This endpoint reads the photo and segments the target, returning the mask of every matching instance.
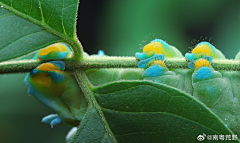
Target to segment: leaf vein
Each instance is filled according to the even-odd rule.
[[[42,9],[41,3],[41,0],[37,0],[39,1],[39,6],[41,14],[42,22],[45,23],[44,20],[45,22]]]
[[[19,38],[20,39],[15,39],[17,40],[13,41],[9,44],[4,47],[3,46],[0,50],[1,53],[1,49],[2,50],[12,44],[28,36],[35,35],[33,34],[38,34],[44,32],[46,32],[46,30],[41,30],[43,31],[38,31],[24,36]]]
[[[63,18],[63,14],[64,4],[64,0],[63,1],[62,14],[62,27],[65,35],[67,35],[64,24]]]
[[[12,15],[14,14],[10,12],[1,16],[0,17],[1,18]]]

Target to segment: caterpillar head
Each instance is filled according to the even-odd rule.
[[[212,56],[213,58],[220,59],[225,59],[225,56],[217,49],[211,44],[208,42],[202,42],[198,43],[192,51],[192,53],[186,53],[185,56],[186,60],[191,61],[196,60],[200,58],[202,58],[206,56]]]
[[[174,47],[168,44],[164,41],[160,39],[157,39],[153,40],[148,44],[143,47],[143,53],[141,53],[137,52],[135,55],[136,59],[140,60],[147,59],[158,54],[163,54],[167,57],[182,57],[182,54]]]
[[[37,52],[34,56],[33,59],[38,60],[58,60],[63,59],[67,57],[70,57],[72,53],[72,52],[70,48],[67,44],[60,42],[62,43],[56,43],[46,47],[38,51]]]

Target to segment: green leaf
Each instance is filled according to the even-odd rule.
[[[71,143],[76,143],[87,142],[85,143],[96,142],[108,143],[112,142],[109,136],[106,132],[104,127],[101,121],[101,119],[96,109],[94,109],[91,105],[88,110],[83,121],[82,120],[81,125],[73,139],[72,138]]]
[[[0,5],[2,5],[0,9],[0,31],[1,35],[0,42],[0,61],[4,61],[16,58],[27,56],[32,53],[51,44],[56,43],[60,41],[70,43],[75,53],[82,51],[75,35],[75,26],[76,14],[78,6],[78,0],[68,0],[70,1],[59,0],[49,1],[51,0],[43,1],[44,0],[34,1],[25,0],[19,1],[5,0],[1,0]]]
[[[96,119],[89,123],[89,113],[87,114],[79,128],[78,132],[73,139],[72,142],[76,142],[84,140],[86,134],[81,134],[83,129],[89,132],[93,131],[92,127],[88,129],[87,126],[90,126],[96,123],[100,115],[102,120],[101,124],[97,126],[106,126],[110,128],[114,136],[118,142],[197,142],[197,136],[204,133],[208,135],[233,134],[218,117],[201,103],[190,95],[169,86],[162,84],[155,83],[147,81],[119,81],[96,87],[91,87],[84,93],[90,96],[89,101],[90,105],[95,105],[94,113],[99,113],[98,115],[94,115]],[[106,129],[102,127],[98,132],[91,135],[96,136],[100,137],[95,142],[100,142]],[[80,85],[87,87],[87,79],[82,78],[85,76],[78,75],[82,81]]]

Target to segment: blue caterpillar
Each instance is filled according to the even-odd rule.
[[[230,74],[226,71],[215,71],[213,67],[211,66],[211,62],[215,59],[225,59],[224,55],[218,50],[209,43],[205,42],[202,42],[197,45],[195,49],[193,49],[192,54],[186,54],[185,57],[189,62],[188,66],[190,69],[194,69],[194,73],[192,75],[193,96],[202,102],[214,112],[222,119],[226,126],[239,135],[240,131],[236,127],[240,126],[240,123],[236,119],[240,117],[240,113],[238,93],[234,93],[232,88],[231,77],[222,76]],[[237,73],[231,73],[232,76]]]
[[[31,72],[26,75],[24,81],[28,88],[28,93],[32,95],[40,102],[58,114],[51,114],[43,118],[42,122],[49,124],[53,127],[53,126],[64,122],[72,126],[78,126],[84,115],[87,109],[88,104],[84,96],[75,79],[71,73],[64,71],[65,67],[65,63],[62,61],[53,61],[41,64],[37,67]],[[40,50],[34,55],[33,59],[40,60],[51,60],[56,59],[60,60],[71,56],[72,52],[71,52],[69,47],[64,43],[56,43]],[[69,133],[66,138],[66,140],[70,140],[70,139],[74,134],[77,128],[73,128]]]
[[[175,47],[171,46],[164,41],[160,39],[156,39],[147,44],[143,49],[143,53],[136,52],[135,56],[137,60],[140,60],[137,66],[144,69],[142,76],[144,80],[152,80],[150,81],[166,84],[180,89],[189,93],[193,90],[191,89],[186,88],[185,84],[188,84],[188,80],[185,80],[185,77],[182,76],[181,73],[184,72],[187,74],[191,74],[191,71],[187,70],[183,71],[184,70],[177,71],[179,70],[169,70],[164,63],[165,57],[167,58],[176,57],[181,58],[183,57],[181,53]],[[181,83],[182,80],[186,81],[186,83]],[[153,54],[148,54],[150,53],[155,53]]]
[[[166,56],[167,58],[174,57],[183,57],[182,55],[175,47],[171,46],[164,41],[160,39],[154,39],[156,40],[152,40],[149,44],[145,45],[143,49],[143,53],[140,53],[138,51],[135,55],[136,59],[140,60],[138,64],[138,67],[146,69],[145,70],[143,73],[143,77],[153,77],[160,76],[166,74],[175,74],[169,71],[165,65],[164,60]]]

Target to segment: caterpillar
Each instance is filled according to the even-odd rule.
[[[73,126],[77,126],[82,119],[87,109],[88,104],[85,99],[82,92],[71,73],[66,72],[64,71],[65,67],[65,63],[62,61],[53,61],[44,63],[35,68],[32,72],[28,73],[24,80],[24,81],[28,88],[28,93],[32,95],[38,99],[41,103],[53,110],[56,114],[51,114],[46,116],[42,118],[42,122],[49,124],[53,127],[53,126],[64,122],[68,124]],[[142,71],[137,69],[131,69],[127,70],[121,69],[115,69],[116,76],[116,80],[123,79],[135,79],[141,77],[135,72],[142,73]],[[92,77],[94,78],[94,81],[96,81],[96,77],[95,73],[99,73],[100,70],[103,74],[104,73],[111,71],[107,69],[99,70],[100,69],[92,69],[85,71],[91,81],[93,82]],[[55,54],[56,53],[55,58],[58,59],[62,59],[64,53],[55,52],[59,50],[54,51],[56,46],[60,44],[58,43],[47,47],[47,50]],[[38,51],[34,57],[34,59],[47,60],[52,59],[52,56],[48,54],[44,56],[44,58],[41,57],[41,50]],[[66,141],[69,141],[71,137],[76,133],[76,127],[73,127],[68,133],[66,137]],[[99,50],[97,55],[90,55],[93,56],[106,56],[102,50]],[[83,53],[84,56],[90,56],[86,53]],[[129,73],[133,73],[131,74],[135,76],[129,76]],[[101,73],[100,75],[101,79],[103,77]],[[63,45],[60,43],[61,47]],[[104,80],[106,77],[104,75]]]
[[[69,73],[64,71],[65,65],[63,61],[52,61],[50,62],[44,63],[35,68],[32,72],[28,73],[24,80],[24,81],[28,88],[28,93],[38,99],[37,100],[57,113],[57,115],[51,116],[53,115],[48,116],[41,121],[48,123],[52,126],[60,123],[63,121],[68,124],[73,126],[77,126],[81,120],[87,108],[87,103],[73,76]]]
[[[192,75],[192,83],[193,91],[192,95],[200,101],[202,102],[214,112],[224,121],[226,126],[233,130],[235,133],[240,134],[240,131],[235,128],[240,125],[235,119],[239,117],[240,117],[239,104],[237,97],[235,97],[232,91],[231,84],[230,80],[227,78],[223,78],[222,73],[218,72],[220,71],[215,71],[211,64],[213,57],[209,56],[203,56],[203,57],[196,59],[198,60],[193,60],[189,62],[188,67],[195,70],[193,74]],[[232,110],[236,110],[234,112],[230,111]]]
[[[42,49],[37,51],[33,58],[33,59],[38,60],[58,60],[63,59],[67,57],[70,57],[72,54],[72,52],[69,46],[66,44],[62,42],[58,43],[56,43],[46,47]]]
[[[138,64],[138,67],[146,69],[145,70],[143,73],[143,77],[152,77],[161,76],[164,74],[175,74],[169,71],[165,65],[164,61],[165,57],[183,57],[181,53],[175,47],[171,46],[164,41],[160,39],[153,39],[149,44],[145,45],[143,49],[143,53],[136,52],[135,56],[137,60],[140,60]]]
[[[65,63],[62,61],[52,61],[45,63],[41,64],[29,73],[25,77],[24,81],[28,88],[28,93],[36,98],[40,102],[44,105],[56,112],[58,114],[51,114],[46,116],[42,118],[42,122],[49,124],[53,127],[53,126],[64,122],[70,125],[74,126],[78,126],[83,117],[87,110],[88,104],[85,98],[74,77],[71,73],[64,71],[65,67]],[[70,57],[72,53],[70,49],[67,44],[63,43],[56,43],[40,50],[34,55],[33,59],[38,60],[46,60],[63,59],[67,57]],[[69,132],[66,137],[66,141],[69,141],[71,137],[75,134],[77,128],[73,127]]]
[[[181,53],[175,47],[171,46],[164,41],[160,39],[156,39],[147,44],[143,49],[143,53],[136,52],[135,56],[137,60],[141,60],[138,63],[138,67],[144,69],[143,74],[142,73],[143,80],[149,80],[155,82],[166,84],[180,89],[189,93],[191,92],[191,89],[186,89],[184,85],[188,84],[188,80],[184,80],[186,78],[181,75],[182,71],[174,70],[170,71],[166,66],[164,62],[165,57],[169,58],[170,57],[179,57],[179,58],[183,57]],[[190,70],[185,70],[186,74],[191,74]],[[181,82],[183,80],[187,82],[183,84]],[[149,54],[149,53],[153,53],[154,54]]]
[[[197,69],[195,69],[195,71],[192,76],[192,78],[193,84],[192,82],[193,90],[193,96],[202,102],[214,112],[224,121],[225,125],[231,129],[236,133],[237,133],[239,136],[240,132],[236,127],[240,125],[238,121],[235,119],[240,117],[239,104],[239,102],[236,96],[236,95],[233,94],[231,84],[232,84],[228,78],[222,76],[222,75],[219,71],[215,71],[212,67],[204,66]]]

